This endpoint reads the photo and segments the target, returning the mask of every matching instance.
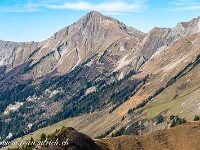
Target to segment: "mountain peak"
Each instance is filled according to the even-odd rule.
[[[174,29],[180,32],[182,32],[182,34],[191,35],[191,34],[195,34],[200,32],[200,17],[196,17],[198,18],[195,18],[187,22],[182,22],[177,24],[177,25]]]
[[[101,13],[93,10],[93,11],[90,12],[86,15],[90,15],[88,14],[93,15],[103,15]]]
[[[99,12],[95,11],[91,11],[82,17],[77,23],[80,29],[80,27],[79,25],[82,24],[81,30],[82,28],[83,30],[88,26],[91,28],[88,30],[95,29],[96,33],[98,33],[101,27],[105,28],[106,29],[111,29],[117,31],[118,33],[122,31],[122,34],[128,34],[133,36],[138,35],[136,36],[140,35],[143,38],[144,35],[145,34],[140,31],[130,27],[128,27],[123,23],[114,18],[104,15]]]
[[[89,19],[94,18],[98,17],[96,18],[103,16],[100,12],[94,11],[92,11],[88,13],[83,17],[85,17]]]

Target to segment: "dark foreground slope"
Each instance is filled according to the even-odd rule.
[[[68,138],[68,144],[64,146],[58,145],[60,146],[51,146],[41,147],[38,149],[43,150],[199,150],[200,148],[200,143],[199,145],[200,137],[200,122],[189,122],[169,129],[161,130],[156,131],[149,134],[144,135],[140,136],[123,136],[108,138],[97,140],[93,140],[88,136],[84,134],[79,132],[72,128],[65,128],[59,131],[53,135],[51,135],[51,139],[58,139],[59,143],[60,143],[67,140]]]
[[[67,141],[68,142],[62,145],[57,146],[53,145],[54,146],[48,146],[40,148],[40,150],[73,150],[101,150],[102,148],[98,145],[88,136],[84,134],[79,132],[72,128],[64,128],[66,129],[62,129],[62,131],[56,135],[53,139],[58,139],[58,142],[61,143],[65,141],[65,142]]]

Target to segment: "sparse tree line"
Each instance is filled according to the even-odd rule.
[[[9,104],[13,104],[17,101],[18,102],[25,102],[25,104],[19,108],[16,112],[12,112],[8,115],[1,118],[0,123],[0,134],[2,138],[5,138],[9,132],[13,133],[13,136],[10,140],[20,137],[24,135],[32,132],[40,128],[48,126],[70,117],[78,116],[78,115],[92,112],[96,110],[101,110],[107,108],[107,106],[113,105],[114,106],[112,111],[131,97],[139,84],[146,82],[146,78],[139,80],[133,80],[129,78],[136,73],[134,71],[130,71],[122,80],[118,81],[110,82],[111,79],[116,77],[118,74],[117,72],[105,77],[105,73],[100,74],[95,72],[93,72],[86,74],[93,77],[84,76],[86,72],[90,71],[94,71],[94,69],[89,69],[86,64],[92,60],[95,56],[87,60],[86,62],[79,66],[69,73],[58,77],[54,77],[50,80],[45,79],[40,85],[31,85],[29,86],[24,84],[20,85],[20,84],[11,90],[4,92],[0,93],[0,102],[1,106],[0,110],[1,114],[6,108]],[[50,103],[58,101],[64,101],[62,111],[56,114],[50,118],[41,118],[44,113],[46,113],[45,109],[39,109],[35,111],[34,107],[37,108],[37,105],[33,102],[26,102],[27,98],[35,96],[38,97],[45,97],[45,90],[48,89],[52,91],[57,89],[61,91],[55,95],[50,99],[48,99]],[[89,94],[85,95],[85,91],[92,86],[96,86],[97,90]],[[30,129],[27,127],[28,123],[32,123],[33,125]],[[4,120],[10,120],[5,123]],[[11,128],[15,126],[18,128]]]

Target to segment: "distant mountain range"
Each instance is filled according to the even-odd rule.
[[[0,41],[0,135],[2,139],[6,138],[11,140],[33,132],[41,128],[51,126],[44,129],[50,133],[64,124],[75,128],[93,137],[106,137],[119,130],[121,134],[139,135],[160,129],[168,128],[172,122],[171,116],[176,116],[191,121],[195,115],[200,114],[199,104],[200,106],[200,64],[200,17],[187,22],[178,23],[176,27],[172,28],[154,28],[147,34],[131,27],[129,27],[113,18],[105,16],[93,10],[71,25],[61,30],[45,41],[39,42],[20,43],[5,41]]]

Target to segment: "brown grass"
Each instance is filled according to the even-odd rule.
[[[169,129],[162,130],[153,132],[152,133],[140,136],[123,136],[114,138],[110,138],[99,140],[97,141],[106,144],[110,150],[199,150],[200,148],[200,122],[190,122],[185,124]]]

